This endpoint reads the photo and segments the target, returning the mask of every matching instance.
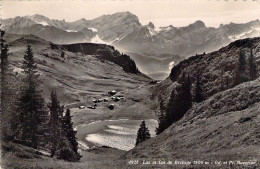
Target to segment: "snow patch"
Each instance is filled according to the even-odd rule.
[[[95,36],[95,37],[92,38],[91,41],[93,43],[106,44],[106,42],[101,39],[97,33]]]
[[[67,32],[77,32],[79,31],[73,30],[64,30]]]
[[[91,32],[97,32],[99,31],[95,28],[87,28],[93,31]]]
[[[260,27],[256,28],[255,29],[255,30],[260,31]]]
[[[148,26],[149,33],[152,35],[155,35],[159,32],[156,32],[153,28],[149,27]]]
[[[156,27],[153,29],[157,32],[160,32],[161,31],[161,27]]]
[[[121,37],[123,38],[117,38],[111,42],[109,43],[111,44],[115,42],[116,42],[120,41],[126,37],[126,36]]]
[[[45,26],[49,25],[47,22],[43,21],[40,22],[36,21],[34,22],[38,22],[37,23],[42,25]]]
[[[160,27],[160,30],[166,31],[170,31],[174,28],[172,26],[168,26],[166,27]]]
[[[230,36],[228,38],[233,41],[240,39],[247,38],[248,34],[252,33],[255,29],[257,32],[260,28],[252,28],[252,29],[246,32],[241,33],[241,34]]]
[[[168,67],[170,71],[173,67],[175,62],[173,61],[171,62],[170,62]]]
[[[43,150],[39,150],[37,151],[46,156],[50,156],[51,154],[48,152]]]

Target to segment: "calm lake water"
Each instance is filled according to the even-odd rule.
[[[140,126],[141,120],[135,120],[122,119],[118,120],[109,120],[99,121],[93,122],[89,124],[83,125],[77,127],[78,133],[80,133],[80,138],[81,143],[83,142],[87,145],[94,144],[92,145],[100,146],[104,145],[107,146],[120,149],[123,150],[129,150],[133,148],[134,148],[136,140],[137,132]],[[157,121],[153,119],[148,119],[150,120],[146,120],[146,125],[148,128],[152,137],[156,136],[155,135],[155,130],[158,125]],[[84,135],[85,137],[82,136]]]

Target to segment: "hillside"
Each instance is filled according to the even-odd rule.
[[[204,162],[209,162],[208,167],[213,168],[238,168],[249,167],[256,168],[260,165],[258,160],[260,159],[259,143],[260,115],[259,117],[260,101],[260,77],[252,81],[241,83],[238,86],[233,83],[235,67],[237,62],[240,50],[244,51],[247,58],[249,54],[249,48],[254,48],[253,53],[256,59],[258,73],[259,72],[260,42],[260,38],[238,40],[219,50],[208,54],[195,56],[181,62],[172,69],[170,76],[159,84],[153,87],[153,91],[159,100],[163,98],[164,104],[167,104],[172,89],[176,88],[177,82],[184,72],[189,75],[193,84],[195,79],[195,74],[198,69],[202,71],[202,87],[205,100],[199,103],[194,103],[182,119],[174,123],[162,133],[156,137],[148,140],[142,143],[123,155],[120,159],[124,160],[129,159],[134,159],[142,161],[163,160],[171,160],[176,168],[181,168],[192,165],[187,162],[198,161],[203,161],[204,165],[194,164],[191,167],[198,168],[206,167]],[[224,76],[229,78],[229,84],[223,88],[219,87]],[[175,160],[184,162],[182,164],[174,164]],[[232,161],[228,164],[224,164],[225,161]],[[248,162],[245,167],[244,162]],[[138,167],[142,167],[139,162]],[[155,168],[159,165],[153,165]]]
[[[118,91],[133,87],[144,82],[150,82],[149,78],[139,72],[135,65],[135,62],[130,59],[129,56],[119,54],[112,46],[91,44],[57,45],[39,38],[33,35],[23,35],[7,34],[6,38],[10,45],[9,56],[14,72],[17,72],[18,76],[22,74],[21,64],[27,43],[31,45],[38,65],[38,71],[40,74],[40,80],[43,82],[40,88],[44,88],[44,94],[48,99],[51,89],[57,89],[58,92],[62,94],[61,98],[64,103],[82,102],[86,101],[87,97],[91,95],[103,94],[111,90],[116,90]],[[61,56],[63,52],[65,56]],[[89,50],[91,47],[92,51]]]
[[[259,142],[259,128],[260,118],[259,113],[260,105],[259,94],[260,84],[260,80],[259,78],[254,81],[241,84],[236,87],[216,94],[199,104],[195,104],[180,121],[174,124],[160,135],[141,144],[124,155],[121,159],[165,159],[191,161],[195,160],[208,161],[213,163],[216,161],[234,161],[235,163],[233,167],[236,168],[242,167],[242,165],[238,165],[237,161],[256,161],[260,159]],[[223,165],[214,165],[210,166],[229,168],[231,165]],[[200,169],[200,165],[194,165]],[[254,165],[260,165],[259,162]]]
[[[111,46],[105,45],[86,43],[79,44],[59,45],[53,43],[42,39],[34,35],[26,35],[6,34],[5,38],[9,45],[9,61],[18,84],[23,76],[22,63],[24,54],[27,44],[31,44],[38,70],[40,82],[39,90],[40,88],[46,104],[50,102],[50,92],[54,89],[56,90],[60,104],[65,106],[65,108],[70,108],[73,118],[74,127],[78,130],[77,137],[79,142],[80,152],[83,156],[80,163],[71,163],[49,157],[49,152],[40,151],[18,144],[2,142],[1,166],[8,168],[64,168],[64,164],[68,168],[101,168],[105,163],[108,168],[114,165],[111,161],[124,153],[125,151],[98,144],[86,140],[87,135],[96,134],[101,131],[105,131],[116,138],[123,138],[126,134],[117,134],[118,130],[107,130],[108,125],[120,126],[125,125],[131,132],[125,140],[131,143],[130,147],[134,146],[135,134],[139,124],[142,119],[150,119],[154,127],[158,124],[155,120],[155,109],[150,98],[150,84],[151,79],[139,72],[135,65],[134,61],[124,54],[122,55]],[[115,100],[107,93],[113,90],[117,91],[116,97],[124,97],[119,100]],[[93,100],[99,100],[103,100],[93,109]],[[116,107],[112,111],[107,107],[112,104]],[[80,106],[86,107],[80,110]],[[92,124],[97,123],[97,125]]]
[[[253,54],[255,58],[257,66],[258,65],[257,69],[259,72],[260,58],[260,38],[253,38],[251,39],[245,39],[236,41],[231,43],[227,46],[220,49],[220,50],[205,54],[193,56],[186,60],[182,61],[177,65],[172,68],[170,75],[166,80],[159,84],[154,88],[154,94],[158,95],[159,98],[163,98],[167,100],[169,97],[170,91],[176,86],[176,82],[179,80],[182,75],[182,72],[185,72],[185,74],[189,74],[194,88],[194,84],[197,71],[199,70],[201,74],[201,83],[203,90],[203,95],[205,99],[221,91],[234,87],[234,79],[236,66],[238,62],[239,54],[240,50],[244,52],[247,61],[250,53],[250,48],[253,48]],[[248,71],[246,76],[249,76]],[[220,85],[223,84],[223,86]]]

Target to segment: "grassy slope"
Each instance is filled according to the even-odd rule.
[[[15,35],[9,35],[7,40],[10,44],[9,57],[15,71],[20,73],[22,60],[27,44],[31,44],[36,61],[38,65],[38,72],[40,73],[41,87],[43,89],[43,94],[45,98],[49,98],[50,90],[56,89],[62,103],[69,104],[88,101],[88,98],[96,95],[100,95],[112,90],[120,91],[137,87],[141,85],[146,84],[151,80],[144,76],[124,72],[121,67],[111,62],[98,59],[95,55],[87,55],[80,53],[73,53],[66,50],[60,46],[57,48],[52,49],[50,43],[32,35],[27,35],[22,38],[19,36],[15,38]],[[61,57],[62,49],[65,53],[65,58]],[[107,50],[105,46],[103,50]]]
[[[68,162],[54,158],[51,158],[45,155],[40,152],[28,147],[23,146],[18,144],[8,143],[4,143],[3,150],[8,150],[8,152],[2,152],[2,162],[1,167],[5,169],[6,168],[13,168],[26,169],[30,168],[45,169],[84,169],[89,168],[87,169],[108,168],[114,168],[111,162],[113,160],[125,152],[117,149],[107,148],[102,148],[94,149],[86,151],[79,152],[83,155],[80,162]]]
[[[115,64],[107,61],[101,61],[93,55],[86,55],[79,53],[74,53],[64,50],[65,54],[65,58],[60,58],[61,49],[52,49],[50,43],[37,37],[31,35],[25,36],[8,35],[7,41],[10,43],[10,53],[9,57],[12,67],[17,74],[17,80],[22,76],[21,68],[21,64],[27,43],[31,45],[36,59],[41,82],[40,86],[43,90],[43,95],[47,103],[49,100],[49,94],[52,89],[56,89],[61,103],[72,110],[74,126],[97,120],[112,119],[149,119],[154,118],[155,110],[150,99],[150,87],[149,85],[150,79],[142,75],[129,74],[123,71],[122,68]],[[35,150],[16,144],[11,145],[7,144],[7,148],[14,147],[2,155],[4,162],[6,168],[92,168],[114,168],[111,161],[122,155],[123,151],[110,148],[99,148],[95,150],[87,151],[81,150],[82,158],[80,163],[71,163],[56,159],[52,159],[46,156],[35,153]],[[116,90],[120,94],[124,95],[125,99],[118,102],[110,100],[106,103],[99,103],[97,109],[93,110],[89,109],[78,109],[79,104],[87,106],[93,104],[92,100],[102,98],[109,97],[106,93],[111,90]],[[106,106],[112,103],[116,105],[115,110],[111,111]]]
[[[123,159],[126,158],[145,158],[149,159],[160,158],[164,158],[190,160],[206,160],[211,161],[220,160],[224,161],[229,160],[237,160],[246,161],[251,160],[256,161],[260,159],[259,143],[260,116],[259,112],[260,108],[260,77],[254,81],[241,84],[236,87],[216,94],[201,103],[193,105],[193,106],[181,120],[174,124],[160,135],[141,144],[126,154]],[[243,167],[236,164],[235,168]]]

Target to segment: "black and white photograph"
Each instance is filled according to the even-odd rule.
[[[0,116],[0,169],[167,169],[260,169],[260,0],[254,0],[0,0],[1,59],[0,82],[1,103]]]

